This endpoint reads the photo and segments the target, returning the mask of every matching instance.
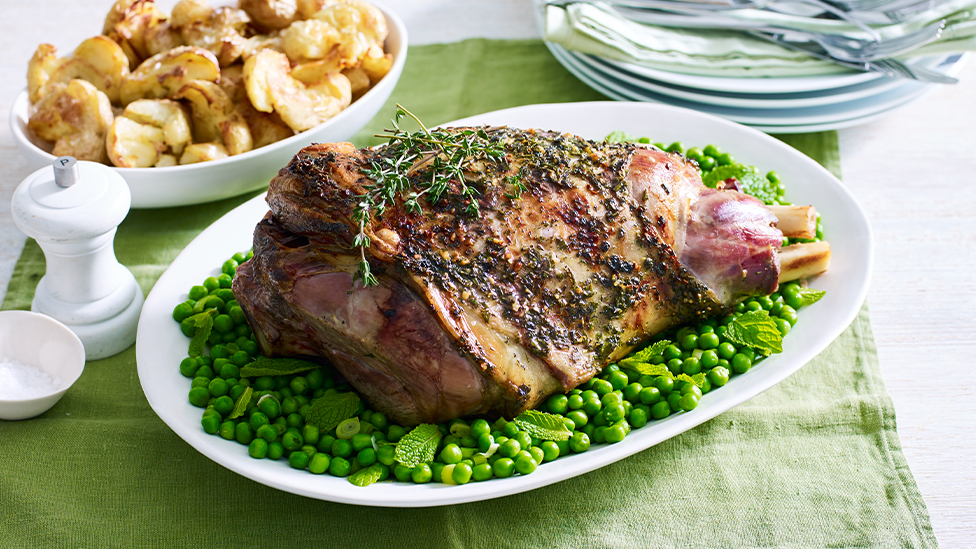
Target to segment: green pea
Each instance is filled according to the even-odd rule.
[[[607,443],[614,443],[621,442],[627,434],[625,428],[620,424],[615,424],[608,427],[607,428],[604,434]]]
[[[719,337],[715,332],[703,334],[698,337],[698,347],[703,350],[716,349],[720,344]]]
[[[332,476],[343,477],[350,475],[351,463],[347,460],[345,458],[336,456],[331,461],[328,471]]]
[[[292,451],[297,450],[304,445],[304,439],[297,429],[288,429],[282,436],[282,444],[285,449]],[[341,455],[334,452],[334,455]]]
[[[572,421],[577,429],[578,429],[584,426],[588,423],[588,416],[584,411],[580,410],[575,410],[566,414],[566,417]]]
[[[668,361],[666,365],[668,369],[673,375],[677,375],[681,373],[681,368],[683,360],[680,358],[675,358]]]
[[[193,314],[192,310],[192,306],[189,302],[178,303],[174,309],[172,315],[177,322],[181,322]]]
[[[572,436],[569,442],[569,448],[576,453],[582,453],[589,449],[590,445],[590,437],[584,432],[575,432]]]
[[[388,420],[384,413],[378,412],[374,412],[371,417],[369,421],[375,428],[381,430],[386,428],[388,424]]]
[[[586,400],[583,405],[582,409],[584,413],[591,417],[595,416],[602,408],[602,404],[600,400],[595,395],[594,397]]]
[[[465,484],[470,481],[473,473],[472,468],[468,463],[459,463],[454,466],[452,477],[455,483],[460,484]]]
[[[633,403],[639,401],[639,396],[640,392],[643,388],[640,383],[635,381],[624,387],[622,392],[625,399]]]
[[[198,301],[208,296],[209,290],[204,286],[200,285],[192,286],[189,292],[189,299],[194,301]]]
[[[557,394],[549,397],[546,403],[549,412],[555,414],[565,414],[568,409],[568,396],[561,394]]]
[[[503,428],[503,432],[506,436],[510,438],[515,436],[519,431],[518,425],[513,422],[510,422],[505,424]]]
[[[579,410],[583,405],[584,401],[583,397],[579,394],[570,395],[567,400],[567,408],[572,411]]]
[[[520,456],[515,462],[515,470],[521,474],[525,475],[530,474],[536,470],[537,464],[532,457]]]
[[[694,393],[688,393],[680,397],[679,404],[682,410],[686,411],[690,411],[697,407],[700,397]]]
[[[515,438],[510,438],[500,445],[498,449],[498,453],[504,457],[512,458],[522,449],[520,444]]]
[[[543,453],[542,460],[546,462],[552,461],[556,459],[560,456],[560,449],[555,441],[544,441],[540,447]]]
[[[372,447],[372,439],[370,435],[362,433],[358,433],[350,438],[350,442],[354,451],[357,452],[363,449],[368,447]]]
[[[238,262],[232,259],[230,259],[224,262],[221,269],[224,274],[230,275],[234,274],[238,266]]]
[[[649,386],[642,389],[639,394],[639,398],[640,402],[646,405],[652,405],[660,401],[662,398],[660,390],[657,387]]]
[[[300,395],[304,393],[308,388],[308,383],[305,377],[301,376],[297,376],[290,381],[289,386],[296,395]]]
[[[214,402],[214,409],[223,416],[226,416],[232,412],[235,404],[234,399],[226,395],[224,395],[217,398]]]
[[[195,373],[200,367],[196,359],[191,357],[187,357],[182,360],[179,367],[181,374],[186,377],[191,378],[195,377]]]
[[[740,352],[734,355],[731,361],[732,371],[737,374],[742,374],[748,371],[752,365],[752,360],[745,354]]]
[[[693,356],[684,360],[682,363],[681,371],[687,375],[692,376],[699,373],[702,369],[701,364],[699,359]]]
[[[302,428],[302,435],[306,444],[318,445],[317,444],[320,438],[320,431],[318,427],[314,425],[310,424],[305,424]]]
[[[624,418],[626,414],[625,407],[621,404],[612,404],[603,408],[603,416],[609,424]]]
[[[689,333],[682,337],[679,343],[682,350],[691,350],[697,348],[698,344],[698,336],[693,333]]]
[[[780,333],[784,336],[788,334],[792,327],[792,324],[788,320],[781,318],[776,318],[774,321],[777,328]]]
[[[601,397],[613,391],[614,390],[613,386],[609,381],[602,379],[596,379],[593,383],[593,390]]]
[[[729,370],[721,366],[717,366],[710,370],[706,375],[706,379],[713,385],[717,387],[723,387],[729,380]]]
[[[609,373],[608,380],[610,382],[611,386],[614,391],[618,391],[624,388],[628,383],[629,379],[625,372],[619,371]]]
[[[720,344],[718,348],[718,353],[721,359],[731,360],[733,358],[737,351],[736,347],[733,344],[726,342]]]
[[[277,460],[281,458],[284,454],[284,448],[280,442],[281,441],[276,441],[268,443],[268,451],[267,458],[271,460]]]
[[[209,434],[215,434],[219,431],[220,423],[220,416],[215,414],[216,415],[204,415],[201,420],[201,424],[205,432]]]
[[[529,448],[528,454],[537,464],[541,464],[545,458],[545,451],[539,446],[533,446]],[[556,449],[558,453],[558,446]]]
[[[195,406],[202,408],[206,407],[211,396],[209,389],[204,386],[197,386],[190,389],[188,396],[190,403]]]
[[[519,444],[522,450],[526,450],[533,446],[534,442],[531,436],[526,432],[522,431],[518,433],[514,438]]]
[[[674,391],[668,396],[666,401],[670,407],[672,412],[677,412],[681,411],[680,403],[680,399],[683,395],[678,391]]]
[[[410,471],[410,479],[415,483],[420,484],[429,483],[433,478],[433,472],[430,466],[426,463],[420,463]]]
[[[232,355],[230,359],[232,363],[239,367],[248,364],[252,360],[250,356],[244,351],[237,351]]]
[[[399,425],[394,424],[389,426],[387,432],[387,440],[390,442],[398,442],[406,433],[406,429]]]
[[[594,429],[592,437],[591,437],[593,442],[599,444],[606,442],[605,434],[607,429],[607,425],[603,425],[598,427]]]
[[[666,347],[665,348],[662,353],[662,356],[666,361],[669,360],[681,357],[681,350],[675,345],[671,344]]]
[[[363,449],[359,451],[356,458],[360,464],[364,467],[370,466],[377,461],[377,457],[376,452],[372,447],[368,447]]]
[[[471,423],[470,428],[470,434],[477,439],[480,439],[481,436],[490,433],[491,428],[489,424],[486,420],[482,419],[478,419]]]
[[[236,435],[235,432],[236,424],[232,421],[228,420],[221,423],[218,433],[220,437],[229,440],[234,440]]]
[[[668,402],[663,400],[658,402],[651,407],[651,416],[655,419],[660,419],[668,417],[671,413],[671,408]]]
[[[381,463],[388,466],[392,466],[395,461],[395,446],[391,445],[387,445],[383,446],[380,446],[377,451],[377,460]]]
[[[221,274],[217,276],[217,279],[219,287],[228,289],[231,288],[233,281],[233,277],[225,273],[221,273]]]
[[[487,463],[483,463],[475,466],[472,470],[472,479],[477,482],[484,481],[490,479],[493,475],[492,465]]]
[[[646,425],[648,417],[647,418],[647,413],[644,408],[635,407],[630,413],[628,417],[629,423],[635,428],[640,428]]]
[[[312,457],[308,464],[308,470],[314,474],[324,474],[329,468],[331,464],[329,455],[317,451]]]
[[[248,444],[252,441],[254,437],[252,428],[248,423],[243,422],[236,424],[235,433],[235,437],[238,442],[242,444]]]
[[[248,452],[251,457],[257,459],[262,459],[267,457],[269,449],[268,441],[261,438],[255,438],[248,444]]]
[[[666,376],[658,376],[654,383],[654,385],[659,391],[663,398],[665,398],[673,391],[674,383],[672,379]]]
[[[735,160],[733,156],[728,153],[721,153],[716,158],[717,163],[722,166],[734,164]]]

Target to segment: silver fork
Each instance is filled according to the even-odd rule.
[[[841,60],[856,62],[877,60],[896,56],[938,39],[941,35],[946,23],[945,19],[918,30],[899,37],[877,41],[864,40],[841,35],[808,33],[808,38],[822,46],[830,56]]]
[[[832,62],[842,66],[865,72],[878,72],[888,76],[937,83],[953,84],[958,83],[958,79],[930,69],[916,65],[889,58],[876,61],[853,62],[840,60],[829,55],[820,45],[809,42],[798,42],[788,39],[781,33],[753,32],[749,34],[774,42],[786,48],[805,53],[813,57]]]

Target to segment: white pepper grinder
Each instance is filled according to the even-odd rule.
[[[31,309],[61,321],[79,336],[85,348],[87,361],[108,357],[127,349],[135,341],[137,324],[144,299],[142,291],[131,272],[117,261],[114,250],[114,237],[118,226],[127,215],[131,202],[130,191],[124,179],[111,168],[94,162],[78,161],[72,157],[61,157],[54,160],[53,168],[41,168],[25,179],[14,192],[12,200],[13,219],[20,229],[38,242],[46,257],[46,273],[38,283]]]

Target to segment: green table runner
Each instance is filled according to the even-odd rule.
[[[862,311],[851,327],[816,359],[773,389],[690,431],[597,471],[526,493],[478,503],[423,509],[392,509],[349,506],[300,497],[258,484],[219,466],[184,443],[150,409],[138,382],[134,349],[87,365],[84,374],[58,405],[38,419],[0,423],[0,547],[243,547],[274,546],[483,548],[508,547],[936,547],[926,509],[900,449],[892,403],[883,386],[866,309]],[[405,72],[388,105],[356,139],[358,145],[373,143],[370,136],[388,122],[394,102],[401,102],[431,124],[521,104],[605,99],[563,70],[540,43],[472,40],[461,43],[411,48]],[[200,206],[131,212],[119,229],[115,245],[118,258],[130,267],[146,292],[184,246],[204,228],[249,196]],[[44,271],[44,257],[35,242],[29,240],[11,281],[3,309],[28,309],[37,282]],[[839,163],[835,132],[794,136],[784,139],[837,173]]]

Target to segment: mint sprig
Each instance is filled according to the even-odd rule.
[[[189,345],[189,356],[194,357],[200,356],[203,352],[207,341],[212,331],[214,323],[214,317],[217,313],[217,308],[211,308],[190,317],[184,322],[191,322],[195,328],[194,334]]]
[[[305,419],[306,423],[313,425],[318,428],[320,432],[327,432],[337,427],[341,422],[354,416],[358,410],[360,402],[359,396],[354,392],[335,393],[326,394],[312,402]]]
[[[397,444],[395,452],[395,460],[407,467],[415,467],[421,463],[429,463],[434,459],[442,434],[438,427],[432,424],[421,424],[402,437]]]
[[[754,167],[736,164],[717,167],[703,177],[702,181],[707,187],[714,188],[721,182],[731,178],[738,180],[744,193],[751,195],[768,204],[773,202],[777,197],[776,189],[773,183],[759,173]]]
[[[820,300],[826,293],[826,291],[807,287],[800,287],[797,292],[798,297],[803,301],[802,305],[805,306],[812,304]]]
[[[534,410],[527,410],[516,417],[513,421],[522,430],[534,437],[544,440],[562,441],[567,440],[572,436],[572,432],[568,428],[563,420],[556,415]]]
[[[619,367],[629,368],[638,371],[643,374],[645,373],[638,368],[638,365],[642,363],[648,366],[651,359],[657,356],[661,356],[665,348],[672,343],[668,340],[661,340],[645,348],[638,352],[626,357],[618,362]],[[646,374],[647,375],[659,375],[657,374]]]
[[[769,317],[768,312],[764,310],[746,312],[735,318],[727,325],[724,337],[733,343],[754,348],[767,353],[781,353],[783,336],[777,328],[773,319]]]
[[[266,376],[289,375],[319,368],[319,364],[303,360],[291,358],[270,358],[261,356],[251,363],[241,368],[240,373],[240,377],[257,377]]]

